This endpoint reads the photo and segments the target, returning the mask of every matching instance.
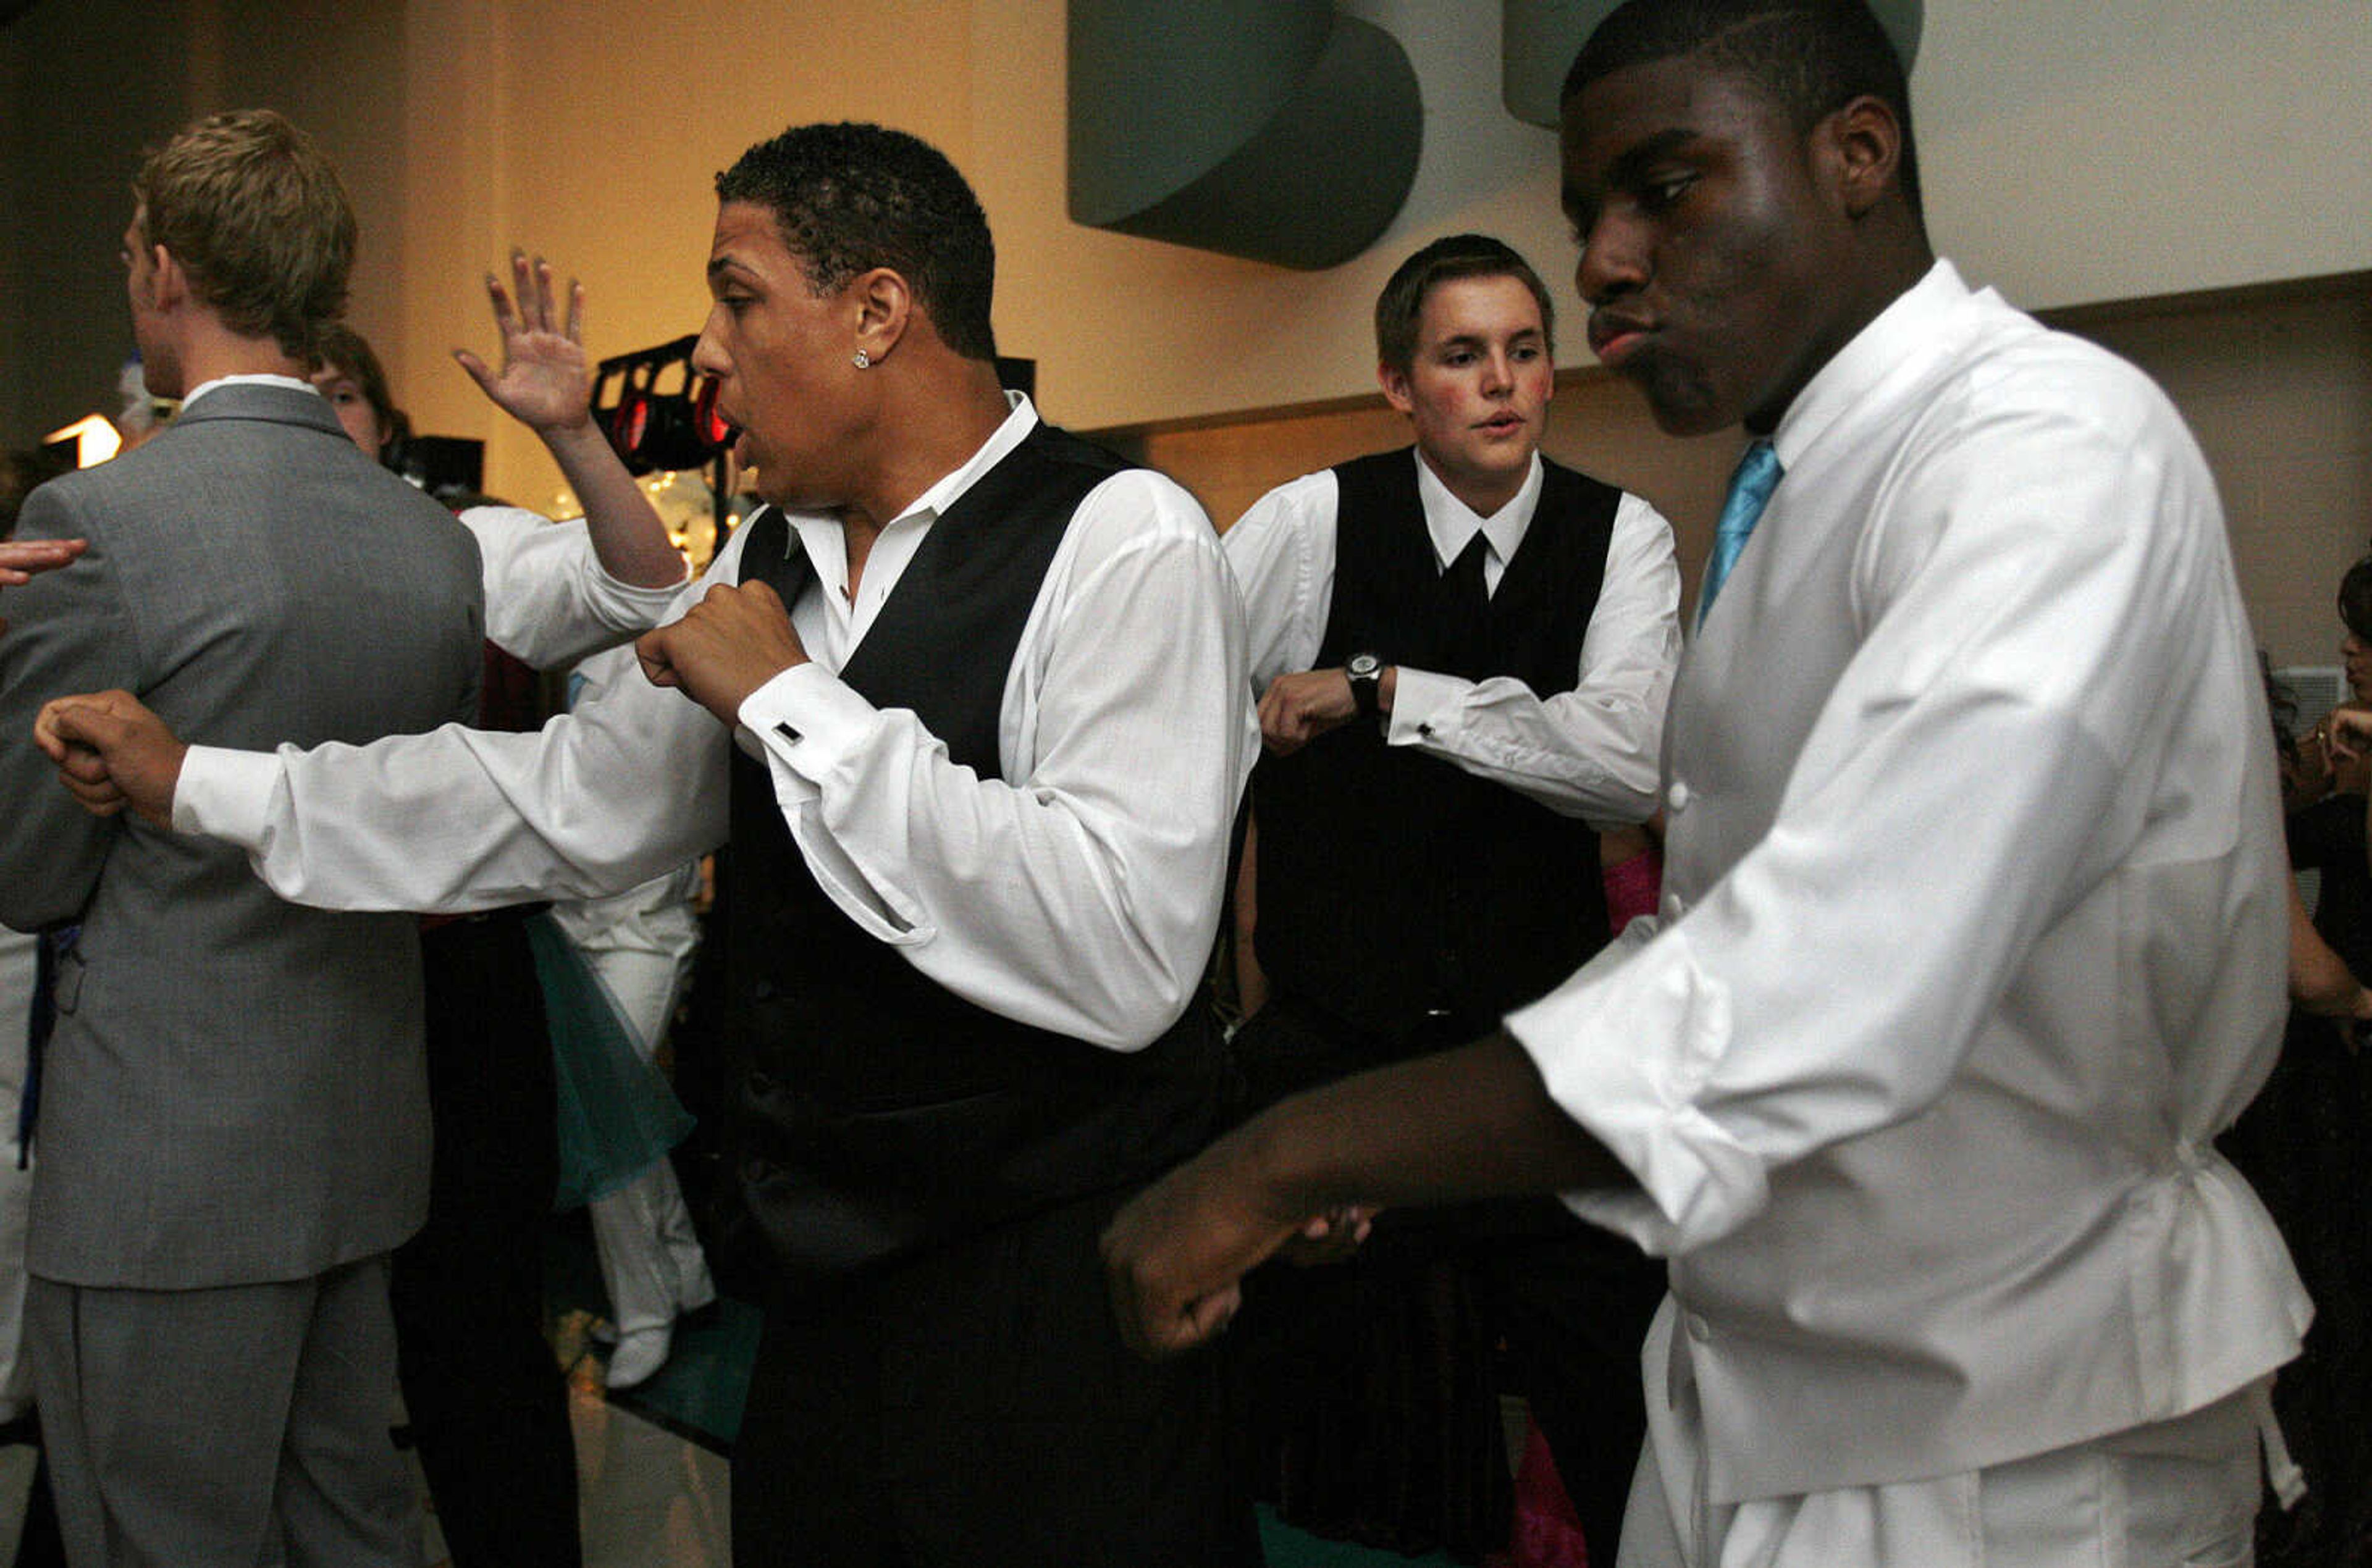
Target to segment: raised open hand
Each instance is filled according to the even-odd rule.
[[[571,280],[564,315],[557,296],[552,268],[543,260],[515,250],[512,257],[513,288],[508,290],[491,272],[485,279],[494,320],[502,339],[502,362],[498,372],[468,350],[455,350],[455,358],[498,407],[543,436],[585,425],[590,422],[590,375],[582,340],[583,285]]]

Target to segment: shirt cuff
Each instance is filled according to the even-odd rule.
[[[193,746],[186,749],[172,802],[171,823],[175,831],[210,836],[253,851],[261,848],[268,833],[270,809],[285,776],[278,754]]]
[[[1555,992],[1506,1017],[1506,1028],[1533,1059],[1551,1097],[1627,1168],[1638,1183],[1636,1191],[1570,1193],[1565,1201],[1580,1215],[1628,1236],[1653,1256],[1682,1253],[1728,1234],[1767,1205],[1769,1187],[1762,1163],[1700,1108],[1694,1098],[1731,1043],[1733,1026],[1728,989],[1694,965],[1684,933],[1643,917]]]
[[[748,696],[736,716],[772,758],[810,784],[818,783],[850,755],[872,729],[879,714],[868,702],[820,665],[810,660],[780,672]]]
[[[772,777],[776,802],[792,837],[823,890],[862,930],[892,946],[915,946],[933,940],[937,931],[918,904],[887,879],[869,876],[855,853],[819,821],[821,781],[879,729],[880,714],[866,700],[812,660],[783,671],[746,698],[737,716]]]
[[[1388,718],[1386,736],[1389,745],[1402,746],[1441,743],[1449,726],[1454,722],[1452,707],[1471,684],[1455,678],[1401,666],[1396,667],[1393,709]]]

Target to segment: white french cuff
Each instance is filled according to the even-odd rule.
[[[1388,716],[1387,741],[1393,745],[1444,744],[1446,732],[1454,722],[1454,703],[1472,686],[1470,681],[1399,665],[1395,677],[1393,708]]]
[[[736,715],[743,728],[761,740],[768,755],[812,784],[842,763],[879,716],[873,705],[813,660],[780,671],[747,697]]]
[[[880,722],[879,712],[835,676],[812,661],[780,672],[746,699],[738,713],[740,733],[753,740],[772,779],[777,807],[820,888],[862,929],[878,940],[896,946],[920,946],[936,936],[936,927],[919,905],[882,881],[867,876],[862,864],[821,822],[821,783]]]
[[[1669,1256],[1693,1249],[1729,1233],[1768,1203],[1767,1179],[1761,1162],[1693,1103],[1693,1097],[1727,1046],[1733,1029],[1728,990],[1692,963],[1684,933],[1643,917],[1550,995],[1507,1016],[1506,1028],[1532,1057],[1552,1098],[1633,1173],[1636,1191],[1567,1193],[1565,1200],[1577,1214],[1629,1237],[1652,1256]]]
[[[276,796],[286,787],[280,754],[191,745],[185,752],[172,803],[171,824],[176,832],[206,835],[253,852],[263,848]],[[284,749],[293,754],[301,749],[291,745]]]
[[[465,509],[460,521],[477,540],[483,557],[487,638],[507,652],[538,668],[558,668],[626,639],[680,612],[687,583],[658,588],[640,587],[611,577],[600,564],[583,518],[555,522],[516,506],[483,506]]]

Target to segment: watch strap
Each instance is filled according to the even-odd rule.
[[[1372,653],[1358,653],[1346,659],[1345,670],[1355,704],[1361,716],[1371,720],[1380,716],[1380,679],[1383,665],[1379,656]]]

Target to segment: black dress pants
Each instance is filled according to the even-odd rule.
[[[418,1455],[455,1568],[580,1568],[576,1461],[564,1378],[543,1333],[542,1244],[558,1178],[554,1074],[540,986],[520,913],[505,912],[437,925],[423,934],[430,1096],[435,1141],[430,1212],[424,1229],[395,1252],[390,1283],[402,1392]]]
[[[1235,1568],[1262,1562],[1255,1520],[1240,1471],[1222,1346],[1157,1365],[1136,1358],[1121,1341],[1106,1296],[1097,1240],[1121,1200],[1116,1194],[1085,1200],[885,1266],[792,1293],[770,1302],[731,1473],[736,1568]]]
[[[1666,1268],[1627,1240],[1577,1219],[1557,1199],[1539,1196],[1384,1213],[1368,1242],[1348,1261],[1308,1268],[1273,1262],[1249,1279],[1238,1333],[1250,1390],[1254,1487],[1289,1522],[1320,1534],[1414,1554],[1440,1550],[1470,1562],[1506,1543],[1512,1495],[1497,1397],[1503,1382],[1524,1396],[1552,1450],[1596,1564],[1611,1565],[1645,1428],[1641,1343],[1666,1290]],[[1359,1035],[1289,995],[1273,1000],[1241,1028],[1233,1044],[1258,1104],[1397,1059],[1459,1045],[1491,1032],[1495,1019],[1450,1019],[1389,1044]]]

